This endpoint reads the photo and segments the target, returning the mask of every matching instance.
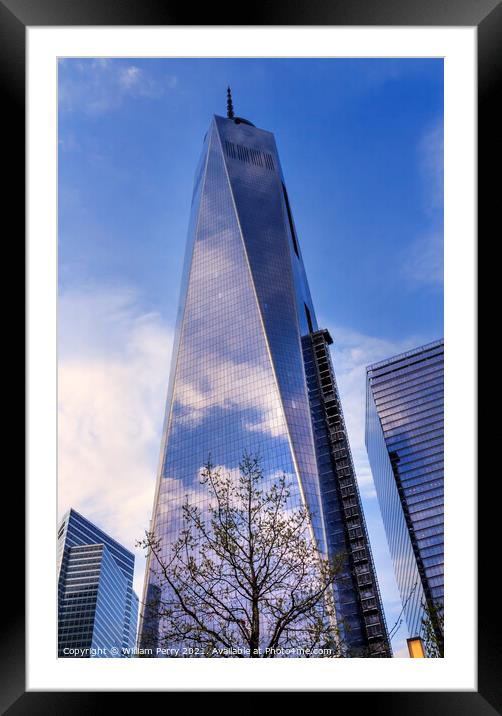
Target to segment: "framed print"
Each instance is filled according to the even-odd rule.
[[[26,488],[12,480],[16,504],[26,503],[25,546],[16,509],[16,561],[26,548],[26,604],[19,584],[3,637],[3,710],[7,713],[99,710],[100,691],[332,691],[384,713],[492,714],[502,710],[496,616],[490,592],[494,569],[477,569],[485,555],[494,555],[495,531],[485,478],[477,484],[476,421],[476,312],[477,214],[486,220],[497,204],[496,186],[487,179],[501,116],[495,112],[495,81],[500,73],[501,4],[495,1],[441,4],[348,3],[242,8],[231,17],[196,15],[156,2],[108,4],[0,1],[2,66],[10,162],[9,201],[26,217],[27,403]]]

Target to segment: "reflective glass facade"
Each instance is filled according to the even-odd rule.
[[[63,657],[118,657],[126,655],[123,650],[135,647],[138,612],[138,599],[132,589],[135,556],[78,513],[72,509],[62,519],[58,532],[58,656]]]
[[[243,120],[214,117],[207,133],[195,179],[187,247],[152,523],[151,528],[161,540],[166,556],[181,527],[181,507],[186,497],[203,509],[207,502],[206,488],[200,485],[199,474],[210,453],[212,462],[231,474],[236,473],[244,450],[260,454],[266,479],[273,481],[284,471],[292,481],[291,506],[306,504],[312,513],[312,531],[324,555],[328,551],[309,394],[306,378],[301,337],[317,327],[284,180],[273,135]],[[152,565],[146,567],[145,602],[160,591]],[[150,631],[156,616],[147,610],[142,624]]]
[[[444,588],[444,464],[444,417],[443,413],[444,367],[444,344],[441,340],[367,367],[366,444],[398,584],[403,602],[410,636],[419,635],[424,614],[422,606],[425,599],[430,604],[443,604]]]

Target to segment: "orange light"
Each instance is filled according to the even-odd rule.
[[[407,641],[410,658],[426,658],[422,639],[420,637],[408,638]]]

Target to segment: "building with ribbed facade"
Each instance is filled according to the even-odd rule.
[[[366,445],[407,623],[410,636],[420,635],[423,630],[423,619],[443,609],[444,585],[444,341],[439,340],[372,365],[367,368]]]
[[[133,655],[131,651],[135,646],[138,614],[138,599],[132,588],[134,569],[134,555],[98,527],[71,508],[61,520],[58,532],[58,656],[87,658],[96,657],[121,657]]]

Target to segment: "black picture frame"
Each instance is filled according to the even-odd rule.
[[[502,119],[497,109],[496,83],[502,75],[502,4],[500,0],[313,0],[299,0],[294,3],[242,3],[231,6],[207,3],[199,8],[162,0],[123,0],[119,3],[100,0],[0,0],[0,74],[3,102],[4,172],[8,168],[8,184],[4,192],[5,206],[17,222],[15,227],[19,235],[10,247],[18,252],[18,265],[22,265],[24,243],[21,237],[25,224],[25,58],[27,26],[104,25],[232,25],[478,26],[478,231],[499,225],[494,219],[501,192],[501,183],[492,179],[490,169],[499,166]],[[497,604],[493,589],[498,570],[488,560],[496,554],[497,536],[496,502],[491,498],[489,479],[481,479],[478,505],[479,513],[478,555],[480,563],[478,587],[478,692],[337,692],[336,709],[368,708],[370,713],[452,715],[487,716],[502,712],[501,646]],[[15,509],[4,509],[5,538],[9,561],[4,591],[8,604],[4,609],[4,627],[1,633],[1,709],[10,715],[51,713],[56,714],[90,714],[108,710],[117,695],[92,692],[25,692],[25,619],[23,579],[20,557],[24,552],[24,533],[21,527],[25,490],[18,468],[15,480],[9,479],[9,503]],[[129,707],[139,702],[135,693],[128,693]],[[483,555],[487,555],[487,567],[483,568]],[[6,526],[9,516],[12,520],[12,527]],[[24,383],[21,375],[17,386]]]

